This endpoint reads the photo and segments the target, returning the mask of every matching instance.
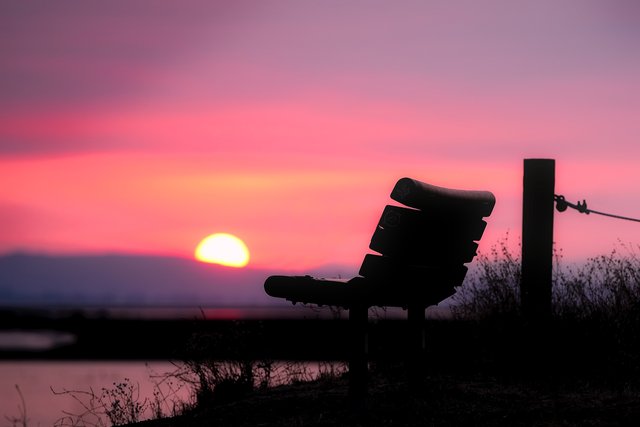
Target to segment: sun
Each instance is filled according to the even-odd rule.
[[[248,264],[250,256],[249,251],[246,245],[242,240],[235,236],[227,233],[216,233],[208,236],[199,243],[195,250],[195,258],[202,262],[220,264],[220,265],[239,268],[244,267]]]

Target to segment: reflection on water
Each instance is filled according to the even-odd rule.
[[[18,385],[25,399],[28,426],[51,426],[66,413],[77,413],[82,411],[81,403],[68,394],[56,395],[52,390],[59,392],[67,390],[92,391],[99,396],[104,388],[110,389],[127,377],[132,385],[139,386],[140,400],[152,399],[157,375],[175,371],[175,366],[168,362],[146,363],[142,362],[12,361],[0,361],[0,418],[6,426],[12,424],[5,417],[20,417],[21,398],[15,386]],[[60,309],[34,309],[34,313],[47,319],[66,318],[71,314],[83,317],[145,319],[217,319],[221,320],[293,318],[306,319],[348,318],[348,312],[327,308],[314,308],[306,306],[288,306],[273,308],[206,308],[202,309],[168,308],[156,308],[136,309],[132,308]],[[23,330],[18,322],[25,314],[25,309],[16,309],[8,317],[13,323],[4,324],[8,329],[0,330],[0,352],[20,349],[35,352],[72,344],[77,337],[66,332],[47,330]],[[383,310],[371,309],[370,317],[380,319],[393,319],[406,318],[406,312],[400,309]],[[427,317],[435,318],[450,315],[447,307],[432,307],[427,312]],[[303,380],[307,374],[306,368],[298,373],[286,365],[282,367],[289,378],[297,375]],[[180,400],[187,401],[191,392],[185,387],[180,390]],[[316,365],[310,369],[317,373],[319,369]],[[27,310],[27,315],[34,315]]]
[[[100,396],[103,388],[113,388],[114,384],[128,378],[133,385],[139,385],[140,401],[153,398],[155,375],[174,371],[174,366],[167,362],[155,362],[147,364],[143,362],[47,362],[0,362],[0,419],[6,424],[10,424],[5,417],[18,417],[20,413],[19,408],[21,401],[15,386],[18,385],[25,399],[28,422],[28,426],[51,426],[67,412],[78,414],[84,409],[70,394],[55,395],[52,390],[59,392],[66,390],[91,391]],[[183,388],[180,392],[184,401],[188,398],[189,391]]]
[[[177,379],[175,375],[186,374],[183,378],[194,380],[193,371],[183,364],[174,365],[168,362],[156,362],[152,363],[136,362],[15,362],[0,362],[0,418],[8,425],[21,425],[22,421],[15,423],[9,421],[14,418],[21,419],[22,402],[16,384],[25,399],[27,426],[52,426],[57,423],[64,425],[78,425],[79,415],[87,412],[87,408],[95,408],[97,414],[89,414],[82,419],[85,425],[110,424],[99,404],[104,389],[114,390],[117,384],[125,383],[134,387],[134,399],[146,408],[144,413],[140,414],[140,420],[154,418],[150,404],[155,401],[154,393],[160,390],[161,410],[166,417],[172,415],[172,409],[181,407],[179,403],[191,403],[192,389],[186,382]],[[341,375],[347,370],[343,362],[300,362],[274,361],[266,365],[257,362],[253,367],[255,385],[272,387],[293,382],[311,381],[325,375]],[[212,369],[222,373],[243,368],[240,362],[215,362],[203,366],[203,370]],[[61,419],[71,413],[73,418]],[[108,397],[101,401],[108,405]],[[91,396],[97,397],[92,403]],[[103,421],[98,422],[96,415]]]
[[[72,334],[63,332],[42,330],[34,331],[10,330],[6,331],[0,331],[0,351],[14,351],[18,350],[33,351],[33,352],[50,350],[62,346],[72,344],[76,341],[76,337]]]

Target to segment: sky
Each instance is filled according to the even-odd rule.
[[[525,158],[556,158],[556,192],[571,201],[586,199],[592,209],[640,218],[640,78],[640,7],[634,0],[444,1],[200,1],[1,1],[0,15],[0,254],[139,254],[190,257],[199,241],[212,232],[234,233],[249,246],[252,267],[297,270],[328,264],[359,265],[368,248],[369,240],[395,181],[406,176],[444,187],[492,191],[498,200],[479,249],[485,252],[506,237],[517,251],[522,217],[522,163]],[[608,252],[619,242],[632,247],[640,241],[640,224],[570,212],[555,215],[555,242],[567,259],[578,260]]]

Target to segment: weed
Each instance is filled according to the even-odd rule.
[[[114,426],[118,426],[138,422],[149,405],[147,399],[139,401],[139,386],[131,383],[127,377],[121,382],[113,384],[113,388],[103,388],[100,396],[91,389],[89,391],[73,390],[51,391],[56,395],[69,395],[83,408],[81,412],[73,413],[65,411],[65,415],[56,422],[55,426],[84,426],[101,427],[106,425],[105,418]]]
[[[454,316],[459,319],[470,319],[499,318],[519,316],[520,312],[519,302],[520,298],[520,258],[509,248],[508,235],[498,244],[491,247],[490,255],[479,253],[476,263],[476,269],[470,273],[464,284],[455,294],[452,309]]]
[[[509,249],[506,239],[492,248],[489,256],[479,255],[476,268],[454,298],[455,304],[452,308],[455,320],[475,320],[475,340],[486,354],[499,359],[503,364],[526,358],[533,363],[567,373],[579,375],[590,372],[602,380],[621,383],[640,381],[640,336],[636,333],[640,327],[640,259],[637,248],[621,245],[608,254],[588,259],[584,264],[567,266],[562,265],[562,251],[555,251],[552,281],[552,311],[549,320],[532,326],[521,317],[519,296],[520,278],[520,258]],[[512,360],[507,360],[510,353]]]
[[[562,251],[554,250],[554,265],[552,281],[552,313],[555,319],[572,320],[596,320],[612,322],[620,326],[631,321],[640,323],[640,259],[635,249],[620,244],[620,249],[615,249],[609,254],[588,259],[584,265],[565,267],[562,263]],[[509,248],[508,237],[492,247],[489,255],[478,254],[476,268],[470,275],[454,297],[453,312],[457,319],[515,317],[520,316],[520,294],[521,264],[520,257]]]
[[[26,404],[24,397],[19,387],[16,383],[15,388],[19,396],[21,402],[18,406],[18,410],[19,414],[18,416],[5,416],[6,420],[10,422],[13,427],[27,427],[28,423]]]
[[[172,373],[154,374],[149,376],[153,382],[153,399],[140,399],[139,384],[133,384],[130,379],[126,378],[122,381],[113,383],[113,387],[101,389],[100,393],[96,393],[93,389],[85,390],[51,389],[54,395],[67,396],[74,400],[81,409],[75,412],[63,411],[64,415],[55,422],[55,427],[67,427],[74,426],[95,427],[118,426],[137,422],[149,417],[158,419],[179,414],[191,407],[181,399],[179,395],[183,385],[174,383]]]
[[[149,405],[152,417],[158,419],[170,416],[172,417],[180,414],[188,410],[194,405],[190,400],[185,401],[184,393],[185,383],[179,380],[171,373],[157,373],[149,369],[149,377],[153,384],[153,400],[150,401]]]
[[[348,369],[348,365],[344,362],[321,362],[318,367],[318,372],[315,380],[325,382],[331,382],[337,379],[343,377],[347,373]]]
[[[619,249],[615,249],[609,254],[592,258],[581,268],[559,275],[558,279],[554,285],[554,306],[558,316],[583,319],[588,318],[604,319],[618,323],[638,320],[638,310],[640,306],[640,260],[635,250],[622,244]]]
[[[106,415],[113,426],[118,426],[138,422],[142,414],[148,405],[148,401],[146,399],[141,402],[139,400],[139,386],[134,386],[127,377],[124,381],[117,383],[113,383],[113,388],[102,390],[101,401],[106,402],[104,406]]]
[[[64,416],[60,418],[54,423],[54,427],[74,427],[78,426],[87,427],[103,427],[107,426],[104,416],[104,411],[105,407],[99,396],[91,388],[89,391],[81,390],[70,390],[64,389],[61,391],[57,391],[51,388],[53,395],[62,395],[69,396],[79,404],[82,409],[80,412],[75,412],[63,411]]]

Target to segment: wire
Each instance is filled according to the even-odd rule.
[[[640,219],[628,217],[592,210],[587,208],[587,204],[585,200],[576,204],[566,201],[565,197],[561,195],[554,195],[554,200],[556,203],[556,209],[560,212],[566,211],[568,207],[570,207],[582,213],[589,214],[591,213],[614,218],[636,222],[640,222]]]

